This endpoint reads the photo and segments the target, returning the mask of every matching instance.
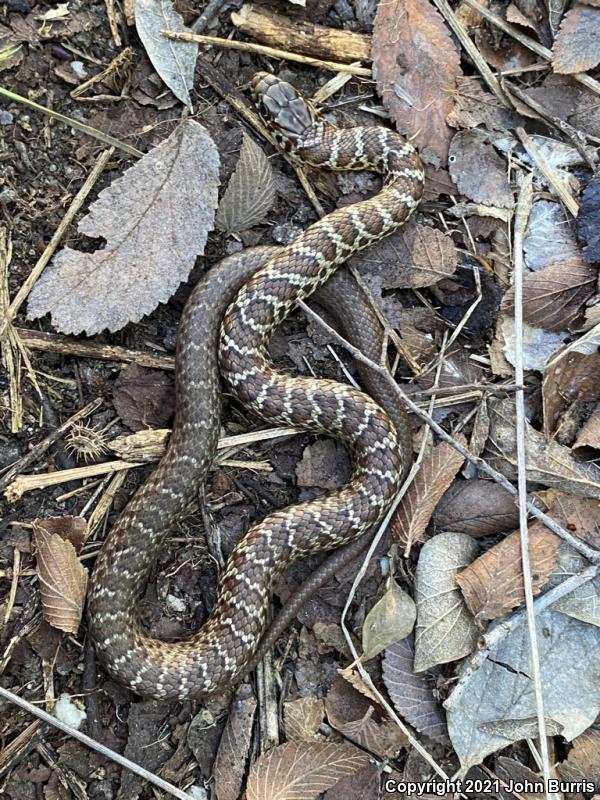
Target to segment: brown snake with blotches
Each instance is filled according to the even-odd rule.
[[[274,584],[284,569],[299,557],[353,542],[381,519],[395,495],[411,459],[410,436],[403,411],[397,411],[393,421],[371,398],[354,388],[328,380],[287,376],[275,370],[266,351],[272,332],[291,311],[296,301],[314,293],[349,256],[396,230],[416,208],[422,193],[424,169],[412,146],[398,134],[382,127],[339,129],[321,119],[293,87],[264,72],[254,78],[253,88],[261,110],[275,128],[276,136],[296,159],[311,166],[340,170],[372,169],[384,174],[383,188],[375,197],[334,211],[308,228],[292,244],[271,254],[263,248],[221,261],[193,291],[181,319],[176,358],[176,417],[168,448],[156,470],[129,503],[111,531],[95,564],[88,599],[89,628],[99,656],[114,677],[142,695],[178,698],[202,695],[227,687],[244,674],[262,639]],[[151,638],[140,624],[135,608],[161,546],[204,480],[214,457],[219,429],[221,392],[217,366],[217,351],[221,373],[240,402],[264,419],[339,438],[349,449],[355,466],[351,480],[337,491],[273,513],[252,527],[231,554],[220,577],[214,609],[200,631],[184,641],[170,643]],[[355,343],[361,334],[361,318],[345,319],[345,328]],[[341,313],[354,316],[354,306]],[[379,361],[379,353],[371,351],[368,355]]]

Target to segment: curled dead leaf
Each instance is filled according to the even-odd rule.
[[[81,517],[66,517],[64,518],[38,519],[33,522],[33,538],[36,551],[36,563],[44,618],[51,626],[70,634],[75,634],[78,629],[83,611],[87,586],[88,572],[80,563],[77,553],[85,537],[86,523]]]
[[[424,457],[419,470],[390,524],[390,529],[394,538],[408,550],[414,542],[423,541],[426,529],[437,504],[454,479],[464,460],[463,456],[447,443],[442,442],[437,445]],[[460,434],[457,438],[464,446],[466,442],[465,437]]]

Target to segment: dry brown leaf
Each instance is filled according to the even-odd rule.
[[[370,289],[377,295],[384,289],[401,288],[419,288],[429,286],[454,274],[458,264],[457,250],[451,238],[435,228],[416,223],[410,223],[400,231],[374,244],[355,263],[363,265],[361,272]]]
[[[37,569],[44,619],[52,626],[67,633],[73,634],[77,632],[83,611],[87,586],[88,572],[80,562],[73,541],[81,543],[82,531],[86,526],[84,519],[77,517],[66,517],[61,520],[56,518],[35,520],[33,524],[33,535],[36,552]]]
[[[598,277],[598,270],[576,257],[569,260],[558,263],[525,276],[523,280],[523,318],[526,323],[551,332],[566,331],[581,318],[586,301],[593,295]],[[514,287],[510,287],[502,301],[501,308],[505,313],[514,314]]]
[[[369,763],[369,757],[356,747],[350,745],[332,744],[317,742],[302,742],[300,743],[287,743],[274,748],[261,756],[252,766],[248,779],[246,794],[247,800],[313,800],[319,794],[324,792],[344,777],[355,773]]]
[[[463,456],[447,443],[443,442],[433,448],[424,458],[419,471],[409,488],[390,525],[391,532],[396,541],[408,549],[416,542],[424,541],[426,528],[437,504],[454,479],[464,460]],[[456,440],[466,446],[466,438],[460,434]]]
[[[573,446],[574,448],[583,447],[592,447],[596,449],[600,449],[600,408],[597,407],[587,420],[582,427]]]
[[[581,734],[572,741],[572,746],[567,759],[557,765],[557,771],[562,779],[573,783],[587,781],[594,782],[596,792],[600,791],[600,731],[597,727],[593,727]]]
[[[228,233],[245,230],[263,221],[274,204],[276,195],[274,178],[271,164],[260,147],[249,136],[245,136],[237,165],[225,191],[216,214],[216,227]]]
[[[173,416],[175,405],[174,396],[174,384],[170,375],[159,370],[144,368],[133,362],[122,369],[116,382],[113,397],[115,408],[125,425],[133,431],[140,431],[152,428],[164,428]]]
[[[510,209],[514,206],[514,200],[508,179],[506,163],[486,140],[486,135],[477,130],[459,132],[453,137],[449,152],[449,167],[450,175],[463,195],[476,202],[488,206]]]
[[[433,681],[428,677],[413,672],[414,652],[413,636],[407,638],[392,645],[386,650],[383,662],[383,678],[385,686],[397,712],[421,733],[436,741],[447,742],[447,730],[441,701],[435,697]]]
[[[455,577],[461,590],[467,606],[478,622],[494,619],[519,606],[524,602],[524,592],[519,531],[513,533],[487,551]],[[546,583],[555,565],[560,539],[548,530],[531,530],[529,537],[529,549],[533,594],[539,593]]]
[[[415,649],[414,672],[421,672],[439,664],[446,663],[462,658],[472,652],[479,636],[479,631],[455,583],[455,576],[473,561],[479,549],[475,540],[465,534],[457,533],[442,533],[433,537],[423,545],[415,573],[415,598],[417,606],[417,622],[415,638]]]
[[[363,747],[374,752],[393,757],[407,742],[406,738],[392,720],[381,720],[376,707],[345,681],[342,677],[337,677],[326,697],[325,706],[328,720],[332,726],[346,737]]]
[[[446,117],[453,108],[457,77],[462,76],[459,53],[441,16],[428,0],[387,0],[378,4],[372,40],[373,73],[383,102],[400,131],[411,139],[425,161],[441,167],[446,164],[452,131],[447,124]]]
[[[522,123],[520,116],[505,106],[493,95],[484,89],[480,81],[470,76],[462,76],[457,79],[457,91],[454,108],[447,117],[448,124],[455,128],[468,129],[483,125],[489,130],[505,131]]]
[[[286,701],[283,705],[283,711],[286,739],[295,742],[311,740],[319,730],[325,716],[324,700],[313,696],[306,696],[293,701]]]
[[[559,524],[570,532],[576,537],[596,549],[600,549],[600,504],[597,499],[587,498],[567,493],[554,489],[535,492],[535,497],[544,504],[547,514]]]
[[[436,528],[450,530],[459,530],[472,536],[486,536],[515,529],[518,524],[518,511],[513,498],[505,489],[490,480],[478,479],[465,480],[456,480],[441,499],[433,515],[433,520]]]
[[[358,670],[354,666],[350,666],[343,669],[338,670],[339,674],[345,680],[357,691],[369,700],[376,705],[378,705],[380,701],[375,692],[366,684]]]
[[[600,61],[600,8],[577,4],[564,16],[554,43],[554,53],[553,64],[555,72],[563,74],[571,74],[585,71],[596,66]]]
[[[579,407],[584,403],[592,403],[600,401],[600,383],[597,378],[600,373],[600,352],[585,354],[574,352],[565,357],[557,359],[545,372],[543,383],[543,402],[544,432],[550,436],[555,432],[561,416],[574,402]]]
[[[238,800],[245,774],[251,739],[253,723],[257,704],[251,685],[244,682],[237,690],[219,745],[214,764],[215,793],[218,800]]]
[[[600,467],[593,463],[575,459],[570,449],[557,443],[538,431],[526,420],[525,427],[525,438],[527,459],[526,466],[528,480],[550,487],[556,487],[563,491],[585,497],[600,498]],[[486,455],[487,461],[511,480],[516,478],[517,470],[516,438],[514,412],[514,401],[509,399],[490,403],[490,414],[491,426]]]
[[[98,333],[106,328],[114,331],[152,311],[161,302],[166,302],[189,273],[198,254],[203,252],[208,232],[212,228],[217,198],[219,159],[217,148],[205,128],[193,120],[186,120],[177,127],[171,135],[102,191],[78,226],[80,234],[106,240],[105,246],[91,253],[66,247],[59,252],[34,286],[29,298],[28,317],[35,318],[50,313],[56,328],[67,333]]]

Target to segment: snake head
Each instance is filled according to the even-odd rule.
[[[267,72],[258,72],[253,78],[251,86],[255,101],[260,113],[266,124],[282,147],[288,152],[294,153],[300,147],[305,147],[312,131],[318,122],[318,115],[311,103],[299,94],[295,87],[290,84]]]

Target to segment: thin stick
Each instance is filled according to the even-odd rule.
[[[133,762],[116,752],[106,747],[93,739],[61,721],[57,718],[0,686],[0,696],[52,726],[73,737],[91,749],[112,760],[121,766],[128,769],[179,800],[195,800],[192,796],[159,777],[148,771],[143,767]]]
[[[473,62],[491,91],[504,106],[511,107],[510,103],[498,80],[494,75],[488,65],[467,33],[464,27],[447,1],[448,0],[432,0],[438,9],[456,35],[464,49],[471,58]]]
[[[77,120],[66,116],[4,88],[0,86],[0,95],[40,112],[70,127],[78,130],[85,134],[97,139],[110,146],[122,150],[130,155],[139,157],[144,154],[134,147],[123,142],[93,127],[80,122]]]
[[[91,190],[104,170],[115,149],[110,148],[101,154],[85,182],[77,193],[72,202],[38,261],[12,301],[7,314],[0,327],[0,339],[4,335],[8,325],[16,316],[21,306],[26,299],[33,286],[49,262],[60,242],[66,230],[80,209]]]
[[[481,637],[479,646],[474,656],[469,663],[469,667],[459,679],[449,698],[444,702],[444,706],[447,711],[455,709],[466,688],[468,687],[472,674],[480,668],[494,650],[527,619],[527,610],[520,610],[505,620],[497,624],[488,632]],[[597,577],[600,567],[600,563],[589,566],[581,572],[568,578],[535,600],[533,604],[533,611],[538,615],[560,599]]]
[[[525,602],[530,644],[530,659],[535,698],[543,775],[546,799],[550,800],[550,794],[548,789],[550,776],[549,757],[545,719],[535,615],[533,607],[534,600],[532,584],[526,502],[527,498],[526,473],[527,468],[525,422],[525,403],[523,389],[518,389],[515,394],[516,422],[517,471],[520,540]],[[513,250],[514,256],[513,282],[515,293],[515,383],[522,384],[524,380],[523,351],[523,242],[533,200],[533,176],[529,174],[525,176],[516,207]]]
[[[518,497],[518,492],[506,477],[497,471],[482,458],[474,456],[469,450],[445,431],[432,417],[422,410],[407,396],[389,373],[387,369],[368,358],[359,350],[355,348],[308,306],[302,301],[297,301],[297,305],[332,337],[336,340],[357,360],[365,364],[371,369],[382,375],[391,388],[405,405],[420,419],[425,422],[441,439],[449,444],[471,463],[484,472],[514,497]],[[600,563],[600,552],[590,547],[572,535],[536,506],[534,502],[528,497],[526,507],[529,512],[594,564]]]
[[[122,346],[97,342],[93,340],[82,340],[72,337],[15,327],[15,331],[23,343],[30,349],[61,353],[86,358],[134,363],[150,368],[168,370],[175,370],[175,360],[174,356],[130,349]]]
[[[370,78],[372,74],[371,69],[357,66],[353,64],[345,64],[323,60],[254,43],[250,43],[191,33],[162,30],[161,34],[166,38],[212,45],[228,49],[232,49],[261,54],[266,56],[300,63],[336,72],[344,72],[359,76]]]
[[[538,167],[550,184],[555,190],[565,205],[573,216],[577,217],[579,210],[579,205],[572,195],[571,195],[563,181],[559,179],[552,168],[544,158],[535,144],[523,128],[518,127],[515,131],[533,162]]]

